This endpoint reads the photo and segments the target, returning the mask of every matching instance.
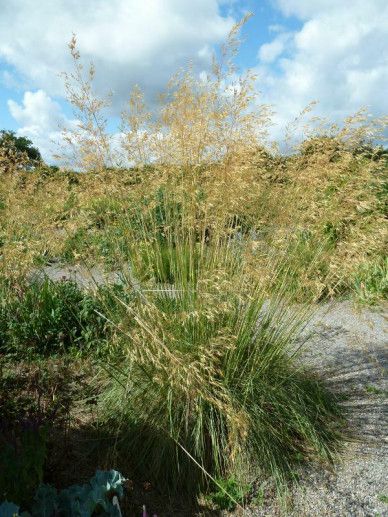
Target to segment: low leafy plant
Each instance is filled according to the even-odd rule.
[[[233,478],[226,479],[221,479],[217,480],[216,491],[212,492],[206,498],[220,510],[234,510],[237,505],[243,505],[244,501],[249,489],[249,485],[243,485]]]
[[[114,504],[113,497],[123,498],[123,484],[125,480],[121,474],[113,469],[109,471],[96,471],[94,476],[88,483],[81,485],[74,485],[58,492],[55,488],[49,485],[40,485],[35,494],[31,512],[24,511],[20,513],[20,507],[7,501],[0,504],[0,517],[54,517],[58,515],[65,517],[85,517],[93,515],[116,517],[121,515],[119,508]]]
[[[0,303],[0,353],[11,354],[21,357],[34,356],[41,356],[64,353],[70,350],[74,350],[81,354],[86,352],[91,346],[95,346],[95,352],[106,337],[106,321],[95,312],[99,307],[97,300],[93,295],[85,293],[73,281],[64,281],[54,282],[46,279],[42,280],[23,281],[21,284],[11,285],[4,282],[0,287],[2,296]]]

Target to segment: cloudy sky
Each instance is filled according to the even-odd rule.
[[[375,115],[388,113],[388,0],[38,0],[0,0],[0,128],[12,129],[32,139],[50,162],[51,140],[59,139],[58,126],[71,122],[74,117],[64,98],[63,82],[57,74],[71,68],[67,45],[73,32],[77,34],[81,54],[86,61],[94,60],[97,71],[97,89],[102,92],[112,90],[114,94],[114,108],[118,114],[133,84],[141,85],[152,103],[175,70],[192,59],[200,70],[206,70],[210,64],[212,52],[225,38],[233,23],[250,10],[255,14],[243,30],[245,42],[238,58],[239,69],[255,68],[259,76],[257,85],[262,101],[273,104],[279,122],[283,124],[292,119],[310,101],[319,100],[318,112],[332,119],[338,119],[357,110],[361,106],[367,106]]]

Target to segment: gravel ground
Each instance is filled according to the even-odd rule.
[[[292,517],[357,517],[388,516],[388,416],[387,405],[388,385],[386,377],[388,341],[388,312],[381,309],[373,311],[369,309],[355,310],[349,302],[338,302],[321,307],[306,330],[309,339],[305,349],[304,358],[309,365],[323,374],[329,388],[342,394],[346,400],[342,403],[354,440],[347,443],[341,459],[331,472],[316,467],[302,471],[300,484],[292,490],[292,505],[285,515]],[[280,515],[279,509],[267,503],[263,508],[244,511],[244,515],[255,517],[268,517]]]
[[[76,283],[82,288],[92,288],[98,285],[102,285],[108,283],[118,283],[121,281],[119,272],[104,273],[99,267],[88,268],[86,265],[75,264],[77,265],[64,265],[59,262],[54,262],[51,264],[32,271],[30,277],[36,279],[40,279],[47,278],[53,281],[70,280]]]

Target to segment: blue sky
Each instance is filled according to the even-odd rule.
[[[241,70],[253,68],[258,75],[257,89],[261,92],[261,100],[274,106],[277,125],[283,126],[293,119],[311,100],[320,100],[317,113],[336,121],[364,106],[376,115],[388,113],[388,2],[381,0],[144,0],[42,0],[2,0],[0,15],[0,127],[14,130],[31,138],[49,162],[52,150],[51,140],[60,140],[59,126],[74,123],[72,111],[65,100],[62,81],[58,76],[59,72],[71,69],[67,45],[73,31],[77,34],[81,53],[85,61],[94,60],[97,70],[96,88],[101,93],[110,89],[114,92],[113,112],[118,114],[133,84],[140,84],[152,103],[175,69],[193,59],[200,70],[208,69],[212,52],[225,38],[232,24],[250,10],[256,15],[243,28],[243,43],[237,62]]]

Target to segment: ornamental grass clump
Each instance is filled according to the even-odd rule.
[[[232,61],[238,47],[238,29],[236,25],[221,53],[221,63],[214,62],[212,72],[201,78],[191,66],[173,78],[157,113],[147,113],[141,92],[135,88],[122,118],[122,147],[125,159],[141,176],[139,183],[127,191],[132,202],[115,222],[118,237],[112,236],[110,244],[112,262],[120,275],[126,297],[103,305],[102,313],[116,331],[110,347],[109,359],[102,367],[108,374],[102,399],[102,413],[111,430],[116,429],[121,458],[127,457],[133,469],[165,490],[198,490],[214,480],[228,477],[243,478],[251,474],[273,478],[280,489],[293,474],[295,463],[312,458],[330,461],[338,445],[338,416],[335,401],[318,379],[304,370],[297,359],[298,337],[306,321],[308,310],[302,305],[292,306],[289,301],[299,287],[297,282],[288,283],[290,265],[282,266],[283,254],[269,253],[266,267],[258,263],[259,255],[252,234],[265,218],[265,206],[275,206],[273,199],[267,204],[268,188],[260,181],[261,165],[268,155],[264,150],[270,113],[268,106],[252,109],[256,102],[253,74],[238,76]],[[96,140],[99,133],[91,125],[80,129]],[[77,102],[77,109],[94,109],[95,104]],[[73,39],[70,47],[77,63],[79,59]],[[109,163],[111,156],[97,159],[101,163]],[[95,183],[104,178],[100,171]],[[254,210],[260,199],[264,205]]]
[[[248,473],[273,478],[281,488],[293,474],[296,463],[313,458],[330,462],[339,443],[337,406],[333,398],[318,379],[303,369],[298,358],[298,337],[309,312],[305,306],[292,307],[287,302],[289,293],[285,284],[268,300],[264,282],[260,282],[251,267],[251,246],[227,223],[211,228],[201,220],[194,231],[192,224],[186,226],[185,221],[190,220],[189,206],[182,202],[176,211],[176,200],[166,194],[158,203],[163,205],[164,221],[160,222],[153,211],[127,223],[130,262],[122,267],[124,285],[133,294],[130,301],[122,302],[119,314],[106,308],[106,316],[116,328],[115,357],[105,368],[110,374],[104,399],[105,416],[110,425],[117,426],[121,454],[127,454],[133,468],[167,490],[199,489],[212,480],[233,476],[244,479]]]

